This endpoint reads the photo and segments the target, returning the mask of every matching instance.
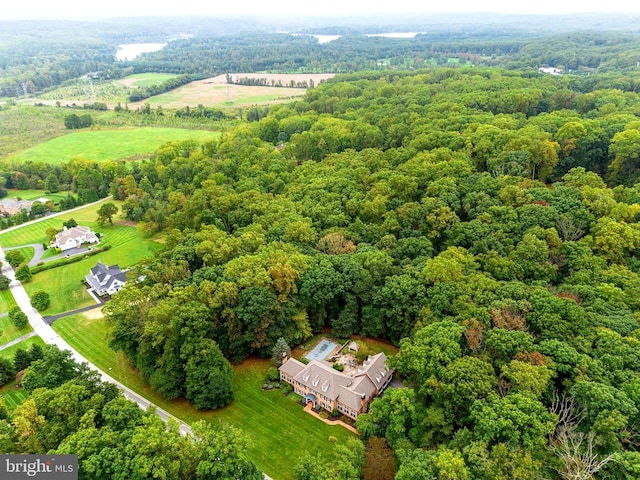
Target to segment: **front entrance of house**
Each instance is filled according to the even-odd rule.
[[[304,396],[305,402],[306,403],[312,402],[314,408],[315,408],[317,403],[317,399],[315,395],[311,393],[308,394]]]

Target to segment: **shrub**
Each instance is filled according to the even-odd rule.
[[[10,279],[4,275],[0,274],[0,290],[6,290],[9,288],[10,284]]]
[[[40,311],[46,310],[50,304],[50,297],[48,293],[40,290],[40,291],[35,291],[31,299],[31,304],[32,302],[33,307]]]
[[[273,367],[269,367],[267,371],[266,378],[267,376],[267,381],[275,382],[279,380],[280,376],[279,371],[277,368]]]
[[[331,413],[331,416],[334,417],[338,417],[339,415],[339,411],[337,409],[333,409]]]
[[[337,437],[333,436],[329,436],[328,439],[329,442],[332,443],[336,443],[337,441]]]
[[[18,267],[25,259],[23,253],[18,250],[11,250],[7,252],[6,251],[5,257],[6,261],[14,268]]]
[[[318,416],[323,419],[328,419],[329,415],[325,410],[322,410],[322,411],[318,413]]]
[[[283,383],[281,386],[281,389],[284,395],[287,396],[293,391],[293,389],[291,385],[287,383]]]
[[[337,363],[333,363],[332,367],[336,370],[340,372],[343,372],[344,370],[344,366],[341,364]]]
[[[26,327],[28,323],[28,319],[26,315],[20,308],[16,306],[11,309],[8,314],[10,319],[15,326],[19,329]]]
[[[29,282],[32,278],[32,273],[28,265],[21,265],[21,266],[17,268],[16,273],[15,275],[17,280],[21,282]]]

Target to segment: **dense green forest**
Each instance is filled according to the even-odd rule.
[[[638,297],[640,281],[637,251],[640,246],[638,170],[639,95],[610,86],[610,77],[554,77],[506,71],[458,68],[409,73],[360,73],[336,78],[308,92],[303,101],[273,108],[263,119],[238,127],[207,146],[167,144],[132,173],[111,183],[113,196],[124,200],[123,213],[149,234],[166,231],[164,251],[138,266],[146,281],[126,288],[105,307],[114,330],[112,342],[167,399],[188,395],[190,353],[200,342],[215,341],[227,357],[236,363],[251,355],[267,356],[280,336],[293,345],[326,327],[343,339],[355,333],[387,339],[401,347],[391,363],[408,387],[387,391],[356,424],[365,439],[384,437],[400,462],[397,478],[515,479],[578,478],[577,474],[599,470],[598,479],[637,479],[640,457],[637,451],[640,375]]]
[[[0,398],[0,449],[1,453],[60,454],[76,454],[80,459],[78,477],[83,480],[114,479],[172,478],[181,480],[232,478],[258,480],[265,478],[245,455],[246,440],[240,432],[231,427],[202,422],[193,425],[193,435],[181,436],[177,422],[171,419],[168,426],[152,411],[142,411],[137,404],[124,398],[122,394],[114,385],[102,382],[98,374],[89,370],[86,364],[77,365],[69,352],[49,346],[43,348],[36,345],[28,350],[17,350],[13,364],[10,360],[0,359],[0,377],[4,380],[19,370],[26,369],[22,381],[23,388],[30,394],[27,400],[12,411],[7,411]]]
[[[133,24],[125,35],[78,41],[65,56],[49,55],[66,42],[25,46],[34,62],[19,63],[9,47],[0,54],[0,79],[5,96],[46,88],[95,70],[109,77],[147,71],[200,75],[258,70],[347,72],[309,90],[303,100],[284,105],[254,107],[238,114],[219,140],[200,145],[192,141],[167,143],[146,161],[97,163],[85,158],[57,166],[29,162],[2,167],[4,187],[72,190],[67,207],[110,195],[123,202],[121,212],[147,235],[162,235],[164,249],[136,266],[137,284],[130,283],[104,307],[113,334],[110,342],[164,398],[186,398],[201,409],[229,404],[229,365],[253,356],[268,357],[280,337],[293,346],[324,330],[342,340],[356,334],[383,339],[401,348],[389,362],[406,387],[388,390],[356,423],[364,442],[389,445],[398,463],[397,479],[584,479],[630,480],[640,478],[640,260],[640,85],[637,69],[640,45],[635,33],[566,32],[490,35],[486,30],[435,32],[405,40],[368,37],[342,26],[325,29],[345,36],[322,46],[313,37],[271,33],[207,35],[172,42],[163,50],[117,65],[109,58],[116,42],[136,40]],[[23,380],[31,398],[11,413],[0,408],[1,451],[81,453],[83,479],[135,476],[136,468],[161,470],[167,478],[218,478],[234,474],[210,470],[205,458],[229,443],[229,469],[243,468],[258,479],[256,467],[242,455],[242,435],[225,427],[195,426],[198,437],[181,438],[176,429],[141,411],[59,352],[48,350],[34,360]],[[91,112],[98,122],[156,124],[189,120],[204,125],[232,114],[203,107],[174,111],[129,111],[120,105],[115,112]],[[305,458],[295,468],[299,480],[360,479],[360,471],[328,471],[321,461]],[[577,74],[553,76],[536,73],[540,65],[560,66]],[[60,113],[43,113],[62,125]]]

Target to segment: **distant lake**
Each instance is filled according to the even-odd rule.
[[[119,45],[116,55],[116,60],[120,61],[127,60],[131,60],[144,53],[152,52],[157,51],[161,49],[167,45],[167,43],[137,43],[133,44],[127,44]]]

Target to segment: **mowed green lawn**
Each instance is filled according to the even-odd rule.
[[[5,344],[15,339],[32,331],[32,328],[28,323],[26,327],[19,329],[13,325],[13,324],[7,315],[0,318],[0,346]]]
[[[161,244],[143,238],[137,228],[132,226],[115,224],[110,226],[101,227],[97,230],[104,235],[101,239],[100,246],[111,245],[111,249],[77,262],[36,273],[30,282],[23,284],[29,295],[39,290],[43,290],[49,293],[51,297],[51,306],[41,313],[48,315],[69,311],[95,303],[81,282],[98,261],[108,264],[117,264],[123,269],[131,267],[141,259],[154,253],[161,248]]]
[[[0,314],[7,312],[11,308],[16,305],[15,300],[9,289],[0,292]]]
[[[103,318],[91,319],[82,314],[58,319],[52,327],[75,348],[97,366],[127,386],[187,423],[202,419],[227,423],[241,429],[250,440],[250,445],[246,452],[259,468],[276,480],[293,480],[293,465],[308,452],[315,456],[330,458],[334,444],[328,441],[329,436],[336,436],[338,445],[354,434],[339,426],[330,426],[306,413],[298,403],[283,395],[279,390],[265,391],[261,389],[267,369],[272,364],[267,360],[248,360],[234,368],[235,399],[232,404],[220,410],[203,412],[195,410],[186,400],[166,401],[151,390],[128,364],[121,353],[116,354],[107,346],[109,328]]]
[[[112,130],[84,130],[66,134],[17,153],[8,157],[9,161],[20,162],[29,161],[57,164],[67,162],[76,157],[82,157],[97,161],[102,161],[141,157],[150,155],[164,142],[192,139],[200,142],[219,137],[219,132],[173,128],[159,128],[145,127],[139,128]]]
[[[34,243],[50,243],[45,231],[51,227],[61,230],[64,222],[72,218],[80,225],[87,226],[100,232],[104,229],[97,224],[97,210],[101,207],[101,203],[94,205],[85,207],[79,210],[72,212],[67,212],[58,216],[39,221],[34,223],[23,225],[16,229],[11,231],[0,231],[0,244],[3,248],[26,245]],[[120,207],[122,202],[111,200],[104,200],[111,202]],[[111,226],[104,226],[105,235],[108,230],[112,228]],[[113,222],[118,222],[118,215],[115,216]]]
[[[32,201],[41,198],[45,198],[56,203],[65,198],[70,192],[45,193],[43,190],[35,190],[31,189],[25,190],[11,189],[7,189],[7,198],[13,198],[17,197],[23,200],[30,200]]]

